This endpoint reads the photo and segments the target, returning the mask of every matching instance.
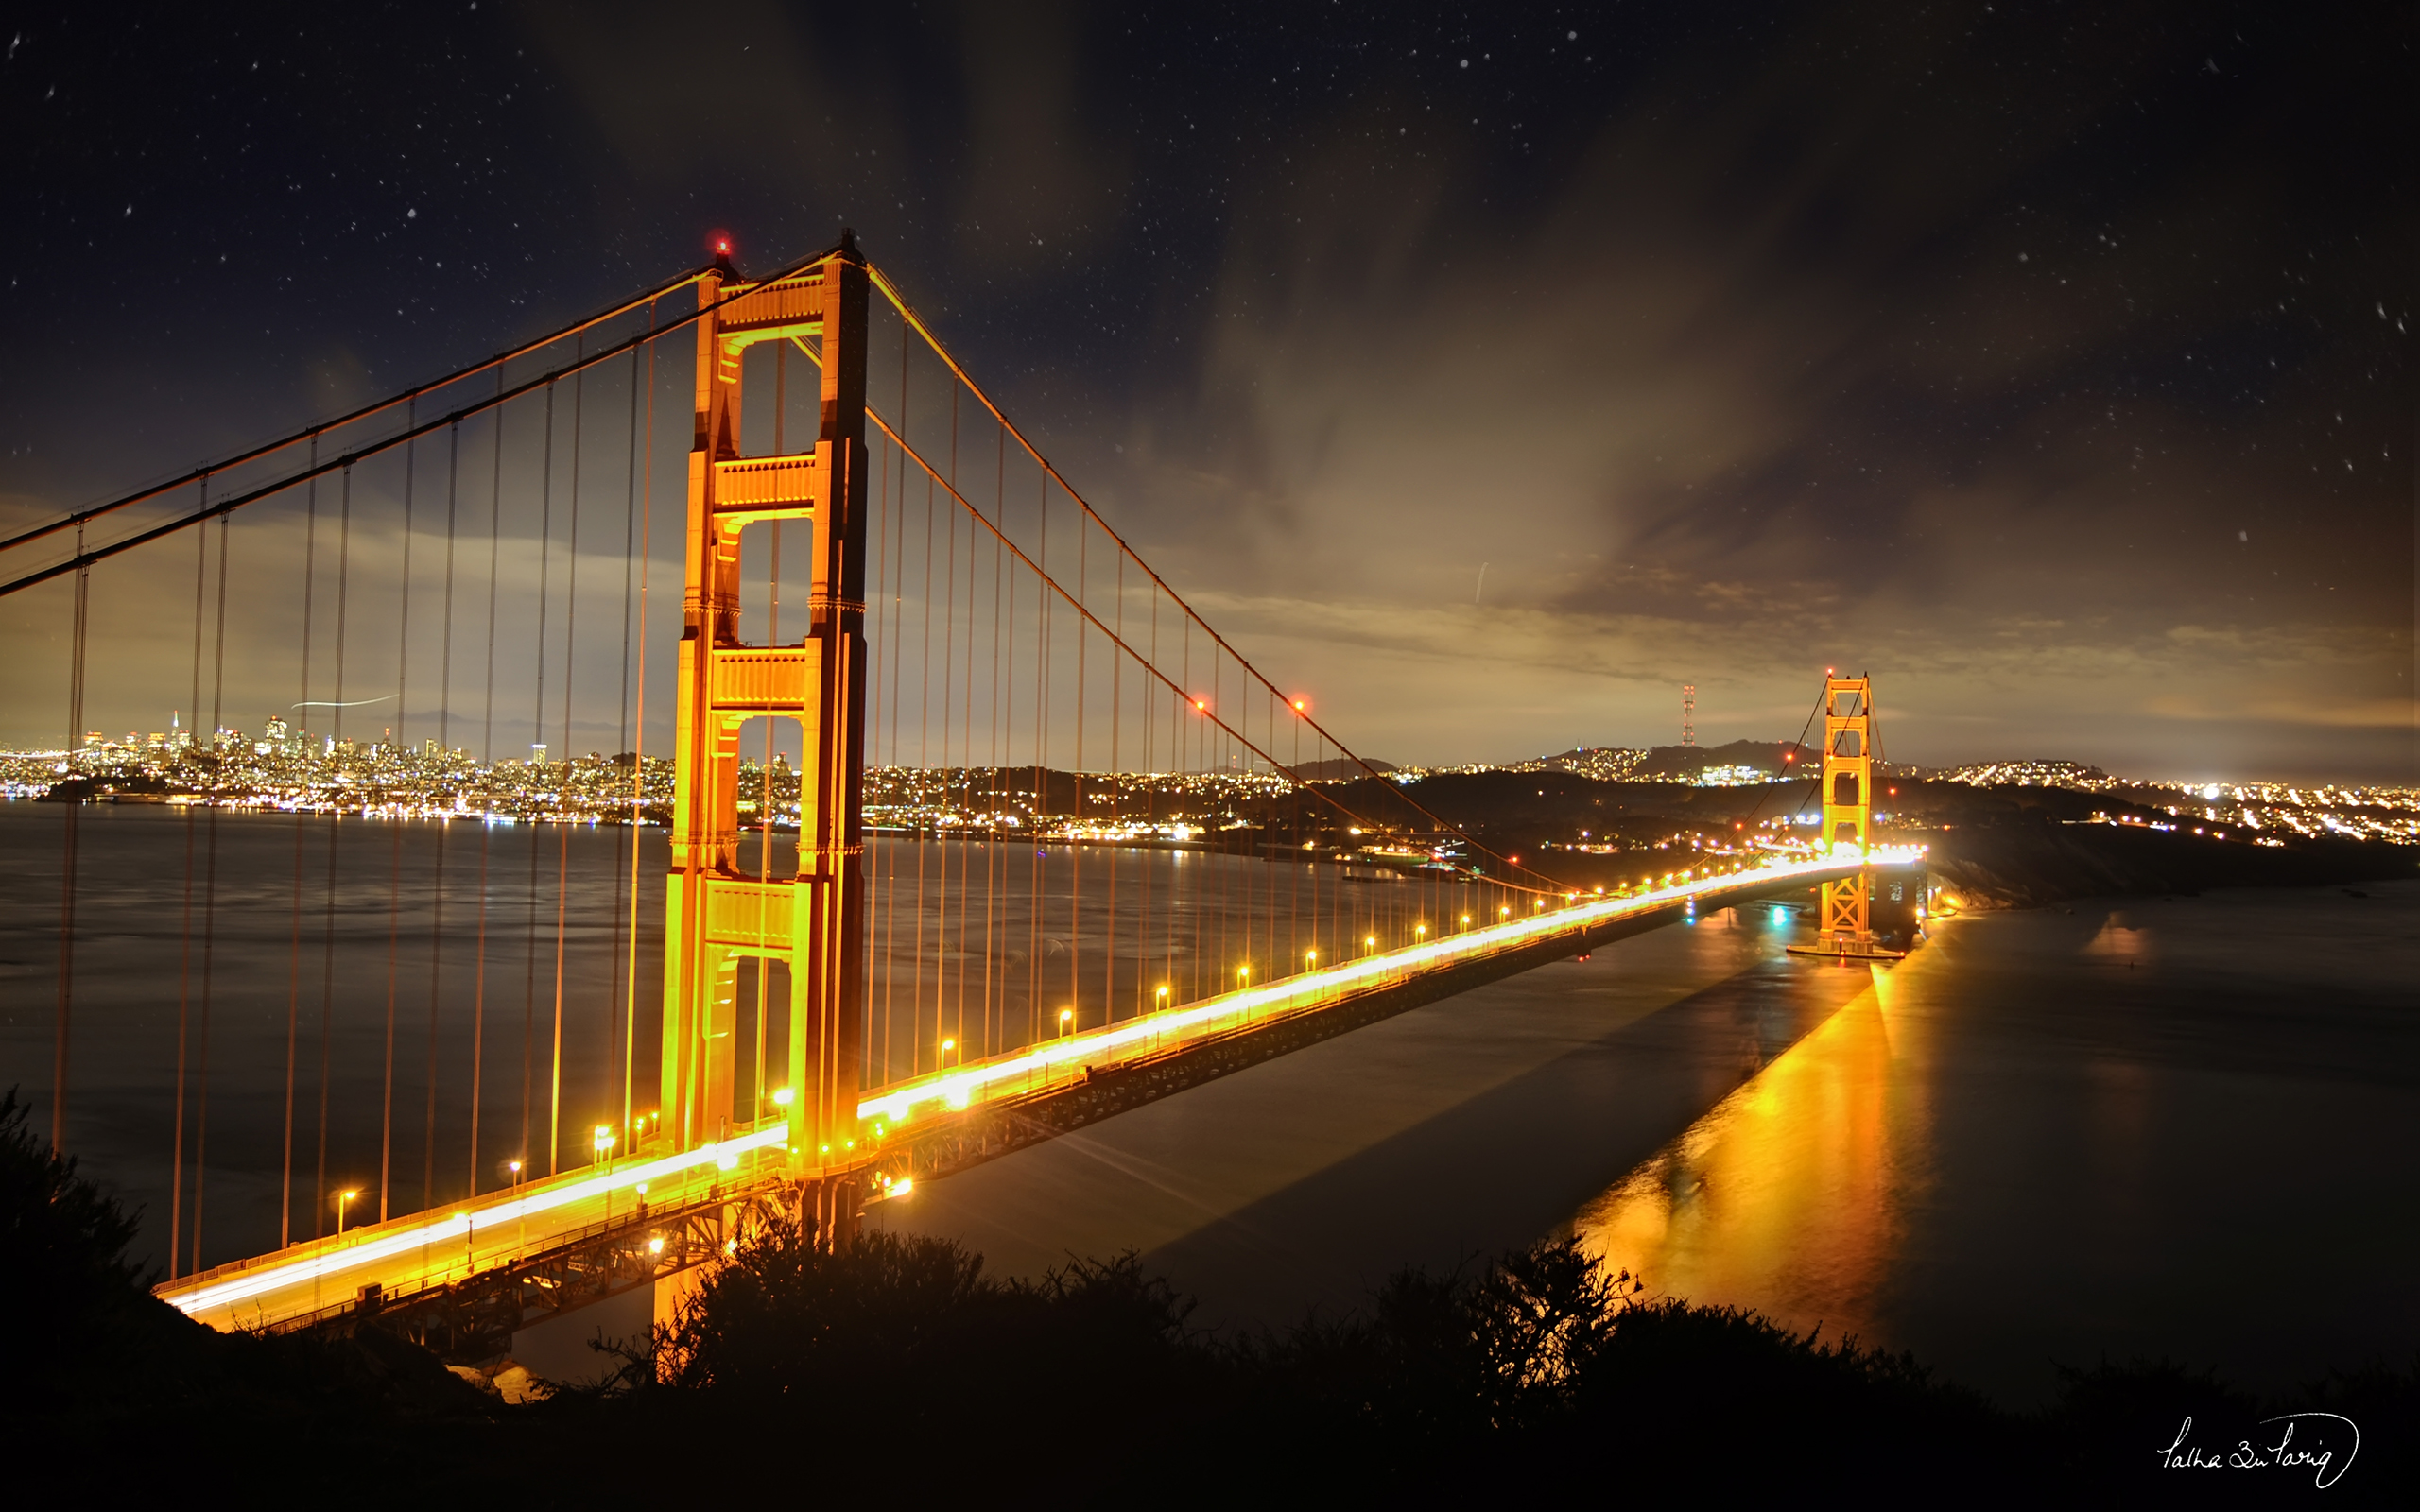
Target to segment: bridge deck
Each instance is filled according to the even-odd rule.
[[[1785,856],[1624,896],[1581,895],[1532,913],[1160,1011],[874,1090],[859,1103],[874,1139],[864,1164],[881,1170],[894,1150],[903,1161],[919,1136],[984,1107],[1029,1102],[1119,1068],[1294,1022],[1435,975],[1700,901],[1736,901],[1744,893],[1813,884],[1870,866],[1904,865],[1920,860],[1920,850],[1877,849],[1867,860]],[[159,1286],[158,1295],[189,1314],[222,1329],[265,1327],[339,1304],[374,1283],[390,1297],[459,1280],[547,1250],[567,1236],[633,1212],[639,1201],[671,1209],[764,1185],[791,1170],[786,1125],[776,1124],[696,1151],[636,1156],[484,1196],[442,1215],[414,1214],[222,1266]]]

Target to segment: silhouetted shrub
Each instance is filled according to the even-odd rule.
[[[40,1358],[151,1301],[137,1265],[122,1257],[137,1232],[137,1219],[76,1174],[76,1160],[58,1156],[29,1127],[29,1109],[13,1088],[0,1096],[0,1285],[9,1297],[40,1302],[25,1311],[14,1331],[21,1347]]]

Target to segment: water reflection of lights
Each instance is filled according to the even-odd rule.
[[[1870,1332],[1876,1297],[1902,1227],[1899,1208],[1908,1175],[1897,1169],[1897,1151],[1922,1147],[1929,1116],[1920,1098],[1908,1099],[1892,1074],[1893,1061],[1916,1050],[1892,1005],[1907,988],[1892,977],[1922,970],[1921,958],[1892,968],[1870,968],[1870,987],[1696,1122],[1685,1134],[1581,1211],[1572,1229],[1610,1271],[1626,1268],[1664,1295],[1753,1308],[1796,1328],[1823,1322],[1828,1333]]]

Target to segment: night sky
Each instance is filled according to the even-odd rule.
[[[2195,4],[1484,7],[529,6],[21,8],[0,26],[6,362],[0,362],[0,526],[44,520],[468,362],[697,265],[717,229],[758,269],[818,250],[846,223],[1059,466],[1210,617],[1276,676],[1316,688],[1338,731],[1371,755],[1428,764],[1677,739],[1681,682],[1697,684],[1701,741],[1792,735],[1827,663],[1875,673],[1895,760],[2069,757],[2135,775],[2415,780],[2411,8]],[[55,594],[2,607],[13,741],[48,731],[63,654]]]

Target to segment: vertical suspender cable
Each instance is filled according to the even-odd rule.
[[[939,776],[940,810],[932,833],[940,865],[935,905],[935,1021],[936,1070],[941,1069],[943,1054],[939,1047],[951,1038],[942,1023],[947,1012],[947,939],[951,850],[946,832],[938,821],[948,813],[949,732],[954,690],[956,606],[956,543],[958,510],[946,510],[949,526],[944,561],[942,715]],[[952,486],[955,482],[957,433],[956,389],[953,386],[950,433]]]
[[[434,839],[436,851],[431,899],[427,1040],[424,1062],[424,1156],[422,1200],[424,1209],[435,1206],[434,1160],[437,1132],[439,1072],[438,1031],[441,1005],[441,936],[445,866],[451,832],[450,816],[438,823]],[[459,421],[448,427],[448,469],[446,501],[446,543],[441,609],[439,760],[448,770],[454,769],[450,739],[450,689],[452,607],[457,544]]]
[[[890,908],[883,898],[883,866],[890,853],[878,829],[866,832],[866,853],[874,868],[866,890],[866,954],[879,964],[866,971],[866,1005],[864,1009],[864,1056],[877,1070],[866,1073],[866,1086],[879,1086],[890,1078]],[[866,787],[882,792],[876,772],[883,772],[883,664],[893,652],[889,632],[883,629],[883,602],[890,570],[890,447],[875,442],[881,455],[875,491],[882,494],[873,522],[873,592],[867,601],[873,610],[873,667],[866,675]],[[873,980],[878,971],[883,979],[883,1034],[873,1033]],[[805,843],[805,790],[799,797],[799,840]],[[873,956],[873,940],[883,937],[883,954]]]
[[[651,545],[651,520],[654,385],[654,341],[646,342],[646,443],[640,450],[641,484],[641,520],[638,535],[639,573],[638,641],[640,648],[637,660],[632,774],[632,806],[630,819],[631,855],[630,933],[628,946],[630,1015],[624,1026],[623,1084],[623,1122],[627,1139],[634,1143],[639,1135],[632,1122],[635,1070],[635,1024],[638,1014],[637,978],[640,841],[645,801],[644,773],[647,622]],[[653,330],[654,307],[651,301],[648,312],[649,331]]]
[[[191,971],[194,952],[193,902],[197,849],[194,806],[188,802],[184,811],[185,850],[182,913],[172,1157],[171,1224],[168,1274],[171,1280],[182,1274],[185,1114],[185,1098],[188,1082],[188,1030],[191,997]],[[192,667],[188,712],[199,717],[205,602],[208,535],[207,529],[195,531],[197,548]],[[188,739],[187,748],[197,780],[200,780],[199,747]],[[81,735],[79,731],[71,743],[71,760]]]
[[[331,1089],[338,836],[343,817],[332,807],[328,827],[324,896],[320,1076],[319,1080],[314,1238],[320,1237],[326,1214],[328,1126]],[[351,463],[341,470],[337,632],[332,705],[334,712],[328,749],[332,758],[339,754],[343,715],[344,669],[349,603],[349,560]]]
[[[891,631],[890,636],[891,742],[888,779],[896,787],[900,780],[900,720],[903,668],[904,587],[908,474],[904,457],[899,469],[897,507],[892,517],[890,561],[892,576]],[[896,892],[901,860],[894,823],[886,892],[885,994],[883,1044],[886,1076],[897,1074],[891,1046],[897,966],[895,944],[897,915]],[[900,382],[900,423],[903,428],[908,423],[908,330],[903,321],[901,332]]]
[[[1112,677],[1112,717],[1110,730],[1110,790],[1115,805],[1112,823],[1122,826],[1125,790],[1119,766],[1123,671],[1123,653],[1115,643],[1110,649],[1109,664]],[[1117,897],[1116,883],[1117,842],[1113,840],[1108,849],[1109,862],[1106,918],[1105,1011],[1114,1022],[1115,999],[1115,978]],[[1122,557],[1115,571],[1115,604],[1114,614],[1117,641],[1122,643],[1124,593]]]
[[[69,799],[62,818],[61,915],[57,1013],[55,1029],[50,1143],[54,1155],[64,1151],[72,1006],[78,847],[82,796],[73,784],[81,766],[77,758],[83,746],[83,700],[89,594],[89,566],[80,564],[83,554],[83,523],[77,524],[77,556],[79,560],[74,587],[65,794]]]
[[[1191,622],[1189,618],[1182,623],[1181,685],[1186,690],[1185,697],[1172,698],[1171,720],[1172,765],[1181,772],[1195,770],[1189,742],[1184,739],[1188,715],[1184,706],[1193,686],[1190,670],[1190,637]],[[1201,914],[1200,900],[1201,868],[1196,868],[1190,869],[1193,900],[1188,916],[1190,924],[1187,945],[1188,977],[1187,1001],[1201,995]],[[1198,782],[1188,784],[1188,802],[1199,802],[1202,788]],[[1200,853],[1205,857],[1210,853],[1206,845]],[[1206,829],[1207,814],[1199,816]]]
[[[915,782],[915,828],[917,866],[915,895],[915,963],[911,978],[911,1013],[910,1074],[921,1074],[924,1040],[922,988],[925,957],[925,928],[929,910],[925,895],[927,829],[930,823],[925,786],[931,775],[929,743],[933,532],[935,494],[934,483],[926,478],[926,527],[922,557],[924,579],[920,645],[920,690],[919,753]],[[933,1042],[937,1045],[940,1037],[937,1026]]]
[[[471,1069],[468,1196],[475,1196],[479,1189],[481,1120],[483,1109],[483,1056],[488,901],[493,826],[483,815],[480,834],[480,866],[477,900],[472,1065]],[[500,558],[501,454],[505,411],[499,404],[492,420],[491,552],[488,573],[485,679],[483,709],[482,762],[492,784],[494,780],[493,747],[494,698],[495,631]],[[497,392],[502,393],[503,370],[498,367]]]
[[[1004,627],[995,637],[994,696],[998,708],[994,768],[1000,791],[994,803],[998,816],[1004,803],[1014,804],[1016,790],[1000,768],[1013,758],[1015,642],[1017,632],[1016,573],[1008,571],[995,535],[995,621]],[[999,1047],[1005,1047],[1011,1039],[1009,994],[1011,982],[1004,959],[994,968],[999,977],[997,997]],[[995,527],[1005,532],[1005,453],[1003,440],[995,512]],[[999,889],[1011,898],[1008,854],[1002,850],[998,863]],[[997,914],[1001,937],[1011,937],[1008,899],[1004,897]],[[1020,816],[1016,834],[1021,847],[1031,845]],[[995,817],[995,839],[1001,822]]]
[[[873,670],[866,676],[866,747],[874,754],[866,758],[866,772],[881,772],[881,734],[883,730],[883,663],[894,655],[889,631],[883,631],[883,590],[890,573],[890,447],[883,444],[878,490],[881,499],[873,524]],[[873,885],[866,888],[866,910],[872,917],[866,929],[869,954],[876,933],[882,936],[881,972],[883,979],[883,1034],[873,1033],[873,970],[866,973],[866,1022],[864,1026],[864,1053],[880,1070],[866,1076],[866,1086],[879,1086],[890,1076],[890,907],[880,891],[890,852],[877,830],[865,842],[873,862]],[[805,797],[802,788],[799,802],[799,837],[805,840]]]
[[[1153,759],[1156,730],[1151,705],[1154,695],[1150,678],[1138,679],[1144,699],[1140,720],[1145,741],[1143,768],[1150,783],[1148,820],[1155,832],[1160,819],[1161,790]],[[1145,886],[1141,917],[1138,920],[1138,953],[1149,938],[1153,880],[1160,868],[1156,848],[1146,852]],[[1158,669],[1158,591],[1155,585],[1149,587],[1150,609],[1150,658],[1154,672]],[[1138,1001],[1154,1007],[1174,1005],[1143,996],[1144,985],[1138,974]],[[1161,903],[1172,925],[1173,878],[1168,898]],[[1164,950],[1159,971],[1153,974],[1166,978],[1170,951]]]
[[[218,768],[224,755],[214,755],[211,807],[205,821],[206,850],[201,993],[197,1062],[198,1098],[196,1127],[194,1200],[191,1228],[192,1270],[200,1270],[209,1100],[209,1064],[211,1019],[214,988]],[[224,750],[218,737],[222,720],[228,563],[232,515],[219,516],[215,655],[211,726],[214,747]]]
[[[1050,810],[1050,785],[1048,769],[1047,708],[1051,691],[1050,626],[1052,600],[1037,586],[1034,751],[1035,822],[1042,826]],[[1046,849],[1037,833],[1028,900],[1029,933],[1029,995],[1038,1037],[1046,1021],[1056,1026],[1043,1001],[1041,961],[1042,922],[1046,903],[1045,874]],[[1048,478],[1045,473],[1040,478],[1037,562],[1039,574],[1047,571]]]
[[[286,1032],[281,1176],[280,1248],[291,1244],[294,1108],[300,991],[300,944],[302,910],[304,843],[312,806],[306,794],[298,794],[294,809],[294,870],[289,962],[289,996]],[[306,539],[300,694],[288,737],[289,750],[302,739],[302,710],[308,701],[316,556],[316,503],[317,478],[311,479],[306,496]],[[311,459],[316,467],[317,435],[312,439]]]
[[[1000,971],[994,947],[1002,790],[1000,734],[1003,550],[996,535],[993,544],[994,574],[992,597],[994,613],[990,684],[991,712],[987,723],[990,784],[990,822],[986,856],[984,1053],[987,1057],[1004,1048],[995,1041],[994,1009],[1003,983],[994,982]],[[1004,513],[1005,483],[1005,432],[998,432],[998,455],[995,464],[994,526],[996,531]]]
[[[528,796],[533,804],[545,773],[538,766],[538,749],[543,741],[544,697],[548,599],[550,587],[552,427],[555,386],[550,380],[545,388],[546,402],[542,470],[541,550],[541,590],[537,609],[537,636],[533,666],[534,687],[529,765],[524,768],[531,774]],[[535,1175],[536,1163],[529,1151],[534,1068],[535,974],[537,962],[539,834],[534,814],[530,825],[526,899],[525,962],[525,1008],[520,1119],[520,1158],[526,1175]],[[547,1173],[553,1175],[554,1151],[548,1151]]]
[[[1078,617],[1073,627],[1076,639],[1074,778],[1075,826],[1069,846],[1069,916],[1068,971],[1071,1005],[1076,1009],[1075,1027],[1081,1028],[1083,1018],[1080,988],[1080,955],[1081,902],[1080,885],[1083,821],[1085,816],[1084,755],[1089,633],[1088,602],[1088,533],[1080,514],[1078,519]]]
[[[622,1040],[622,1147],[637,1154],[640,1133],[630,1124],[630,1082],[639,1020],[639,826],[644,789],[641,785],[641,750],[647,750],[647,718],[639,717],[639,735],[631,741],[630,696],[630,615],[631,611],[631,576],[639,573],[639,700],[647,699],[647,580],[638,563],[647,552],[647,527],[639,524],[639,349],[631,345],[630,360],[630,451],[622,466],[627,494],[622,502],[622,689],[614,704],[622,713],[622,734],[614,744],[630,753],[631,804],[614,832],[613,925],[618,937],[624,934],[624,883],[630,883],[627,939],[630,943],[630,1029],[621,1024],[624,972],[614,972],[613,999],[605,1012],[605,1106],[613,1108],[614,1040]],[[623,847],[630,850],[630,869],[621,865]],[[648,301],[648,325],[656,318],[656,305]],[[614,938],[614,955],[622,955],[623,938]],[[653,416],[653,394],[648,394],[648,416]]]
[[[404,806],[390,801],[389,934],[382,1077],[382,1114],[379,1191],[379,1222],[385,1222],[390,1213],[395,1020],[400,945],[400,881],[404,831]],[[394,751],[408,746],[405,720],[411,584],[410,574],[417,442],[405,445],[406,485],[402,517],[404,541],[399,593],[397,695],[392,735]],[[407,409],[407,428],[416,420],[416,399]]]
[[[576,644],[578,540],[585,369],[575,376],[575,423],[571,463],[570,507],[566,559],[566,622],[564,643],[562,747],[557,769],[562,774],[557,801],[568,808],[573,760],[571,727]],[[562,1042],[562,1013],[568,879],[568,847],[573,825],[567,813],[558,816],[559,856],[549,1106],[549,1174],[554,1173],[560,1138]],[[575,349],[584,349],[584,335]]]
[[[942,765],[939,769],[942,809],[933,818],[940,821],[949,811],[949,716],[959,644],[959,510],[949,510],[949,548],[942,571]],[[943,999],[949,996],[949,833],[934,821],[934,845],[942,857],[942,885],[935,890],[932,921],[932,1041],[934,1045],[934,1070],[942,1070],[942,1042],[957,1037],[942,1032],[942,1020],[950,1011]],[[952,490],[959,484],[959,391],[953,384],[949,392],[949,475]]]
[[[960,764],[959,770],[959,809],[963,811],[972,800],[974,742],[972,727],[973,687],[976,653],[977,590],[976,585],[977,559],[976,538],[969,528],[966,662],[961,685]],[[963,827],[958,833],[959,882],[958,989],[955,1022],[960,1060],[966,1059],[967,918],[971,890],[969,846],[974,836]],[[953,403],[953,458],[956,455],[957,404]]]

